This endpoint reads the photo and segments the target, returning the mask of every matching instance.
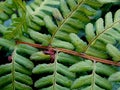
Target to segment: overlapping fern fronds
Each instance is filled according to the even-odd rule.
[[[70,0],[64,1],[66,0],[60,0],[60,10],[56,9],[54,9],[53,14],[53,16],[56,20],[56,24],[53,22],[51,17],[47,16],[44,18],[46,25],[47,28],[48,26],[48,31],[52,34],[52,38],[50,39],[49,43],[56,47],[57,45],[54,43],[59,42],[60,42],[61,39],[61,43],[63,41],[71,42],[70,41],[69,33],[76,33],[80,32],[80,30],[84,28],[85,24],[87,24],[90,20],[94,19],[94,17],[97,13],[98,8],[102,6],[102,4],[96,1],[96,2],[84,0],[77,0],[79,1]],[[58,47],[62,47],[64,46],[59,46],[58,44]],[[70,49],[75,49],[71,47]]]
[[[9,53],[8,63],[4,64],[0,64],[0,90],[24,90],[22,89],[29,90],[114,90],[114,87],[119,90],[119,88],[114,86],[115,84],[120,82],[119,74],[119,69],[117,66],[107,65],[99,62],[93,61],[76,56],[68,54],[61,50],[72,50],[77,52],[96,57],[106,59],[110,59],[116,62],[120,61],[120,52],[119,48],[120,44],[120,12],[119,8],[116,12],[106,12],[105,18],[102,17],[102,12],[101,7],[107,3],[119,2],[119,0],[110,1],[106,0],[35,0],[26,5],[23,0],[7,0],[4,2],[0,2],[0,24],[1,22],[0,29],[0,44],[1,48],[0,51],[6,49]],[[17,40],[31,43],[28,45],[17,43],[16,40]],[[39,49],[35,48],[36,44],[32,44],[34,43],[41,44]],[[8,19],[12,22],[7,26],[5,24]]]
[[[68,69],[71,71],[77,73],[79,73],[79,75],[75,81],[73,83],[71,87],[73,89],[88,90],[111,90],[112,86],[111,82],[108,80],[108,77],[112,74],[116,72],[116,71],[113,67],[99,63],[89,61],[91,60],[86,60],[84,61],[80,61],[80,62],[73,65]],[[104,75],[104,77],[101,76]]]
[[[115,12],[114,18],[111,12],[108,12],[105,17],[105,22],[104,22],[102,18],[100,18],[96,21],[95,25],[94,25],[90,23],[86,25],[85,30],[86,37],[88,44],[77,37],[78,36],[74,34],[70,34],[71,39],[73,43],[76,47],[76,49],[78,52],[82,52],[90,55],[102,58],[108,58],[108,54],[112,56],[110,57],[113,57],[113,60],[119,61],[120,59],[118,58],[119,56],[119,50],[116,50],[118,49],[114,47],[111,45],[115,45],[119,44],[120,39],[119,35],[120,37],[120,33],[119,24],[120,20],[119,16],[120,10],[119,10]],[[114,56],[112,52],[116,53],[116,57],[115,54]],[[103,24],[105,23],[105,25]]]
[[[21,45],[23,44],[16,46],[16,48],[14,48],[14,50],[10,59],[8,59],[12,62],[10,63],[8,63],[0,66],[0,89],[3,90],[19,90],[17,89],[21,90],[23,89],[28,90],[32,90],[32,86],[33,82],[31,77],[32,71],[32,70],[34,66],[33,61],[32,63],[29,59],[22,55],[23,53],[28,55],[34,53],[38,51],[36,48],[31,47],[27,45]]]

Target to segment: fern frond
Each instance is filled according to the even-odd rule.
[[[30,55],[36,52],[38,52],[38,49],[35,48],[28,45],[20,44],[16,47],[18,47],[17,50],[18,53]]]
[[[105,64],[117,65],[115,66],[120,66],[118,62],[113,61],[120,61],[120,53],[119,49],[120,45],[120,9],[115,12],[108,12],[105,17],[105,19],[102,18],[106,10],[101,10],[105,7],[102,5],[114,6],[114,4],[109,4],[107,3],[115,2],[119,3],[119,0],[74,0],[32,0],[26,5],[25,0],[4,0],[4,2],[0,2],[0,60],[1,58],[1,54],[7,53],[6,55],[2,55],[2,57],[5,56],[5,60],[9,61],[8,63],[0,65],[0,90],[35,90],[112,90],[115,84],[120,82],[119,74],[119,67],[111,66]],[[9,18],[10,22],[7,27],[6,23]],[[1,52],[2,48],[6,50],[5,52]],[[109,62],[108,58],[115,60]],[[119,86],[114,88],[119,90]],[[91,59],[92,60],[87,60],[83,58]],[[114,16],[111,14],[114,13],[114,15]],[[10,57],[6,57],[10,55]]]
[[[81,52],[83,52],[87,45],[83,40],[79,38],[76,34],[72,33],[70,35],[71,41],[76,48],[76,51]]]
[[[47,15],[44,19],[49,32],[52,34],[52,37],[50,41],[50,44],[54,43],[54,39],[57,38],[61,40],[65,40],[69,42],[70,39],[69,34],[72,33],[77,33],[82,29],[84,28],[85,24],[86,24],[92,19],[89,17],[93,17],[95,16],[98,9],[94,8],[97,7],[101,7],[102,5],[102,4],[96,1],[95,3],[95,1],[79,0],[78,1],[70,0],[64,1],[66,0],[60,0],[60,10],[56,9],[54,9],[53,14],[54,18],[55,17],[57,25],[56,23],[55,25],[55,22],[53,22],[52,18],[48,16]],[[92,4],[91,6],[91,3],[94,3],[94,5]],[[63,37],[64,36],[66,37]],[[59,48],[59,45],[58,46]]]
[[[111,75],[110,76],[108,79],[110,81],[116,83],[114,84],[119,84],[120,80],[120,72],[119,71],[115,73],[114,73]],[[120,90],[120,86],[118,85],[116,88],[116,90]],[[115,86],[114,85],[114,87],[115,87]]]
[[[12,0],[7,1],[9,0],[7,0],[3,2],[0,2],[0,20],[4,21],[3,22],[8,19],[9,19],[9,16],[14,13],[15,9],[15,6]]]
[[[91,76],[93,75],[86,75],[88,76],[84,76],[79,78],[75,80],[71,88],[76,89],[74,88],[79,88],[85,85],[89,85],[91,82],[92,81],[94,82],[92,83],[95,84],[96,84],[102,87],[102,89],[109,89],[110,90],[112,86],[108,80],[103,78],[98,75],[95,75],[95,77]],[[93,90],[94,87],[95,89],[95,85],[93,85],[92,85],[91,89]],[[95,80],[95,83],[94,80],[91,79],[93,79],[94,77]],[[100,88],[100,87],[99,86],[99,88]]]
[[[55,84],[55,85],[50,87],[41,89],[42,90],[53,90],[51,89],[60,90],[69,90],[69,88],[63,87],[59,85]]]
[[[33,83],[31,76],[32,72],[32,70],[34,66],[33,62],[32,62],[24,56],[21,54],[23,50],[24,53],[29,55],[30,54],[35,53],[37,49],[34,48],[30,46],[26,45],[19,45],[14,47],[14,51],[12,55],[12,59],[11,63],[2,65],[0,65],[0,80],[1,84],[0,82],[0,87],[2,90],[11,89],[11,90],[18,89],[22,90],[23,89],[28,90],[32,90],[31,86]],[[8,78],[10,79],[7,79]]]
[[[27,90],[31,90],[33,89],[29,86],[32,85],[33,82],[32,81],[31,77],[29,75],[30,74],[32,73],[29,71],[30,72],[26,71],[28,70],[32,70],[30,69],[33,68],[33,63],[31,63],[30,65],[32,64],[32,68],[31,66],[30,67],[29,69],[28,68],[27,66],[27,68],[22,66],[21,64],[20,67],[17,67],[18,66],[14,63],[16,63],[12,58],[12,62],[10,66],[11,67],[7,67],[7,65],[1,66],[2,69],[2,67],[11,68],[9,70],[11,71],[6,71],[7,72],[6,76],[5,74],[2,75],[5,75],[0,77],[0,81],[3,83],[0,84],[0,88],[3,90],[12,88],[10,89],[23,89],[24,86],[26,89]],[[23,61],[19,62],[21,61],[16,62],[19,63],[23,64],[24,63],[20,63]],[[6,79],[6,78],[11,78],[7,80]],[[20,85],[20,87],[16,87],[19,85]],[[22,72],[20,71],[19,70],[22,70]],[[8,72],[9,72],[11,73],[9,74]],[[2,82],[3,80],[4,82],[5,83]],[[18,70],[16,69],[18,68]],[[20,68],[21,67],[23,68]],[[2,71],[1,72],[2,74]],[[26,74],[23,74],[24,73]],[[28,75],[27,74],[28,72]]]
[[[73,39],[72,33],[70,36],[71,40],[74,45],[76,49],[76,51],[81,52],[94,56],[107,59],[108,57],[108,52],[110,52],[106,50],[106,45],[109,44],[115,45],[117,42],[118,41],[120,40],[120,36],[119,38],[120,35],[119,30],[120,32],[119,25],[120,20],[119,16],[120,10],[117,10],[114,16],[114,19],[111,12],[108,12],[105,17],[105,26],[104,24],[104,20],[101,18],[100,18],[96,21],[95,26],[92,24],[91,23],[87,24],[85,30],[86,38],[88,42],[88,43],[89,44],[85,45],[86,42],[81,39],[76,35],[73,36],[79,39],[78,40],[74,38]],[[77,45],[79,44],[80,46]],[[117,57],[116,59],[118,60]]]
[[[115,72],[117,73],[113,73],[109,78],[109,81],[113,81],[120,82],[120,72]]]
[[[98,89],[102,90],[106,89],[110,90],[112,86],[111,82],[108,81],[107,78],[104,78],[100,75],[104,75],[108,77],[117,71],[117,70],[113,68],[110,66],[99,63],[95,63],[94,61],[94,63],[88,60],[84,60],[86,61],[81,61],[77,63],[72,65],[73,66],[70,66],[69,70],[73,72],[77,73],[79,72],[83,73],[83,76],[82,73],[73,83],[71,87],[73,89],[90,90],[88,89],[96,90],[96,88],[100,88]],[[91,71],[92,73],[90,74],[89,72]],[[85,73],[82,72],[87,72]],[[103,68],[105,69],[102,69]]]
[[[12,41],[2,38],[0,38],[0,46],[3,46],[9,49],[13,50],[15,46],[15,42],[11,40]]]
[[[31,12],[31,15],[40,16],[38,17],[44,18],[44,15],[45,17],[47,13],[49,16],[50,12],[52,12],[55,6],[58,7],[59,3],[59,0],[47,0],[41,1],[35,0],[34,2],[30,4],[30,8],[33,9],[33,12]]]
[[[58,62],[64,64],[64,65],[68,65],[68,66],[76,63],[82,60],[82,58],[75,56],[67,54],[60,52],[58,55]]]
[[[34,40],[38,43],[42,43],[45,47],[46,46],[49,44],[50,35],[48,35],[40,33],[41,29],[41,26],[44,26],[45,24],[43,20],[46,15],[49,15],[49,17],[52,13],[53,9],[59,7],[59,0],[50,0],[52,1],[48,0],[50,1],[46,0],[42,1],[35,0],[34,2],[29,5],[26,5],[26,9],[27,13],[31,18],[30,19],[30,23],[28,25],[28,30],[27,32],[33,40]]]
[[[59,47],[66,48],[63,44],[56,44],[56,40],[59,39],[60,42],[64,42],[64,40],[67,41],[66,43],[70,42],[70,39],[69,34],[72,33],[76,33],[80,32],[79,30],[84,28],[84,27],[90,20],[94,19],[95,14],[96,15],[98,8],[99,8],[104,4],[102,4],[97,1],[93,1],[89,0],[90,1],[84,0],[77,1],[71,0],[66,0],[68,1],[63,0],[57,1],[52,0],[52,2],[47,2],[47,0],[43,0],[45,1],[36,1],[31,4],[27,6],[27,10],[29,10],[29,13],[33,16],[31,25],[29,25],[30,27],[28,28],[35,30],[39,30],[42,28],[38,27],[38,20],[34,20],[34,18],[38,18],[41,22],[42,23],[42,19],[44,19],[46,27],[47,27],[49,32],[52,36],[46,44],[47,45],[51,45],[55,47]],[[60,3],[60,9],[59,11],[58,6]],[[45,25],[44,24],[40,24],[39,22],[39,26]],[[52,9],[47,9],[48,7]],[[41,44],[41,40],[37,40],[40,41]],[[52,17],[53,15],[54,19]],[[73,45],[69,46],[71,47]],[[72,49],[74,49],[73,48],[69,48]],[[38,39],[37,37],[36,39]]]
[[[34,29],[28,29],[28,32],[31,38],[37,42],[43,44],[41,45],[47,46],[49,42],[50,36],[50,35],[43,34],[33,30]]]
[[[48,61],[50,59],[50,55],[43,54],[45,53],[42,51],[39,52],[33,53],[30,57],[31,60],[39,61],[44,60]]]
[[[26,11],[25,3],[23,4],[22,0],[16,1],[17,0],[13,0],[14,5],[17,9],[16,13],[17,11],[18,15],[18,18],[16,14],[16,16],[13,20],[12,18],[12,22],[13,22],[8,28],[6,32],[4,33],[6,38],[13,39],[11,38],[17,39],[21,37],[19,36],[22,36],[24,31],[25,33],[27,28],[27,23],[28,19],[27,21],[28,18],[25,18],[30,16],[27,16]]]
[[[18,1],[14,0],[13,1],[17,8],[21,8],[22,12],[21,13],[25,12],[24,13],[27,11],[26,10],[25,3],[21,0],[16,0]]]
[[[85,51],[85,53],[90,54],[90,52],[92,52],[92,50],[91,49],[96,48],[96,52],[99,52],[97,51],[97,48],[98,50],[101,50],[101,53],[104,53],[104,55],[107,55],[106,52],[101,50],[101,47],[106,48],[106,46],[107,44],[115,44],[118,39],[119,42],[120,38],[119,38],[119,35],[120,35],[119,33],[119,28],[118,28],[118,25],[120,21],[119,14],[120,13],[120,10],[117,10],[114,17],[114,20],[112,20],[112,13],[110,12],[106,14],[106,16],[105,16],[105,27],[103,23],[104,23],[104,22],[102,18],[99,19],[96,21],[96,30],[95,31],[96,31],[96,35],[95,35],[93,26],[91,24],[89,24],[86,26],[86,36],[89,43]],[[89,32],[89,28],[91,29],[91,32]],[[102,58],[107,58],[107,57],[102,57]],[[98,45],[96,45],[99,42],[99,44]],[[100,47],[100,44],[101,44],[101,47]],[[92,32],[93,34],[91,34]],[[99,47],[97,47],[99,45]],[[92,53],[91,55],[93,55]],[[93,35],[91,36],[91,35]],[[89,37],[91,37],[89,38]],[[92,37],[94,37],[92,38]],[[92,30],[93,30],[93,31]],[[91,34],[91,35],[90,35]],[[94,51],[95,52],[95,51]],[[99,56],[98,57],[99,57]]]
[[[109,55],[113,58],[111,59],[115,61],[120,61],[120,53],[119,49],[118,49],[114,46],[110,44],[109,43],[106,47]]]
[[[52,63],[45,63],[41,64],[43,63],[37,65],[33,70],[32,72],[35,74],[40,75],[42,75],[37,81],[36,81],[34,86],[39,89],[43,90],[46,89],[46,90],[49,89],[47,90],[54,88],[52,89],[58,90],[56,89],[62,88],[66,90],[68,89],[69,90],[70,87],[72,83],[72,79],[75,78],[75,74],[69,71],[67,66],[64,66],[66,65],[60,63],[60,60],[63,60],[59,57],[61,57],[64,55],[65,56],[66,56],[65,54],[61,55],[62,56],[59,56],[59,53],[56,53],[55,57],[55,61]],[[46,61],[47,59],[47,61],[48,62],[47,58],[48,59],[49,58],[44,57],[43,59],[46,59],[44,62]],[[37,56],[35,54],[31,54],[33,55],[31,57]],[[40,57],[44,55],[43,54],[39,54]],[[38,58],[33,58],[37,60]],[[41,63],[41,60],[40,60],[41,58],[39,58],[40,61]],[[76,57],[72,57],[73,59]],[[45,76],[43,76],[44,73]],[[65,58],[64,60],[66,60]],[[49,59],[50,60],[50,57]]]
[[[72,65],[71,67],[70,65],[70,69],[69,67],[70,71],[77,73],[75,72],[82,72],[94,70],[92,69],[94,68],[93,65],[92,61],[86,60],[85,61],[81,61],[77,63]],[[95,71],[100,74],[103,74],[107,76],[111,75],[111,74],[116,72],[117,71],[110,66],[105,65],[100,63],[96,63],[96,70]],[[104,68],[106,69],[103,69]]]
[[[31,4],[26,6],[28,14],[31,16],[31,23],[29,24],[29,28],[33,29],[34,30],[40,31],[41,30],[40,26],[44,26],[45,25],[43,19],[46,15],[51,15],[54,8],[60,7],[59,6],[59,0],[43,0],[45,1],[39,0],[41,1],[36,0],[35,1],[34,0],[32,4],[31,2]]]
[[[74,47],[71,43],[57,39],[54,39],[52,45],[54,47],[64,48],[72,50],[74,49]]]
[[[25,33],[25,17],[21,18],[18,18],[14,19],[14,21],[11,26],[10,29],[9,27],[4,36],[6,37],[4,38],[10,39],[14,38],[15,39],[20,38],[22,35],[24,31]]]
[[[115,2],[119,2],[119,0],[113,0],[115,1],[111,0],[107,1],[109,0],[96,0],[103,3],[108,3]]]
[[[24,2],[21,0],[15,1],[17,0],[10,1],[12,0],[8,1],[6,0],[5,3],[7,3],[11,5],[11,7],[12,8],[8,7],[9,8],[12,10],[14,10],[14,14],[11,15],[11,19],[9,19],[13,22],[9,23],[9,25],[6,31],[4,31],[3,36],[8,39],[15,39],[23,41],[31,42],[34,43],[34,41],[30,40],[27,35],[23,35],[26,33],[28,26],[28,25],[30,22],[30,18],[31,18],[27,11],[26,10],[26,6],[25,2]],[[10,16],[9,13],[8,15]],[[26,40],[23,40],[24,39]]]

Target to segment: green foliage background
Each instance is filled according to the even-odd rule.
[[[86,59],[76,56],[61,52],[56,49],[55,53],[51,49],[47,50],[36,48],[29,45],[23,44],[16,44],[16,41],[26,42],[34,44],[40,44],[43,46],[51,46],[55,48],[61,48],[71,50],[89,55],[103,59],[108,59],[115,62],[119,62],[120,60],[120,1],[118,0],[33,0],[29,1],[19,0],[4,0],[0,2],[0,90],[120,90],[120,69],[118,66],[110,65]]]

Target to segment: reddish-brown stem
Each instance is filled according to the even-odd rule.
[[[16,41],[17,44],[26,44],[37,48],[44,49],[48,49],[51,48],[47,46],[43,46],[39,44],[36,44],[25,42]]]
[[[65,53],[70,54],[84,58],[94,61],[103,63],[117,66],[120,66],[120,62],[116,62],[109,60],[99,58],[85,54],[86,53],[80,53],[70,50],[63,49],[55,48],[58,50]]]
[[[86,53],[81,53],[74,51],[66,49],[60,48],[56,48],[49,46],[43,46],[39,44],[33,44],[25,42],[17,42],[17,44],[27,44],[34,47],[42,49],[49,49],[50,48],[56,51],[62,52],[73,55],[81,57],[87,59],[94,61],[103,63],[112,65],[116,66],[120,66],[120,62],[116,62],[109,60],[99,58],[85,54]]]

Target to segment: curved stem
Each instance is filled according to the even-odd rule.
[[[73,55],[81,57],[87,59],[94,61],[99,62],[106,64],[117,66],[120,66],[120,62],[115,62],[110,60],[98,58],[98,57],[91,56],[84,53],[79,53],[75,51],[70,50],[61,48],[56,48],[49,46],[43,46],[39,44],[34,44],[25,42],[21,42],[17,41],[17,44],[26,44],[37,48],[44,49],[48,49],[46,50],[51,49],[52,49],[56,51],[62,52]]]

